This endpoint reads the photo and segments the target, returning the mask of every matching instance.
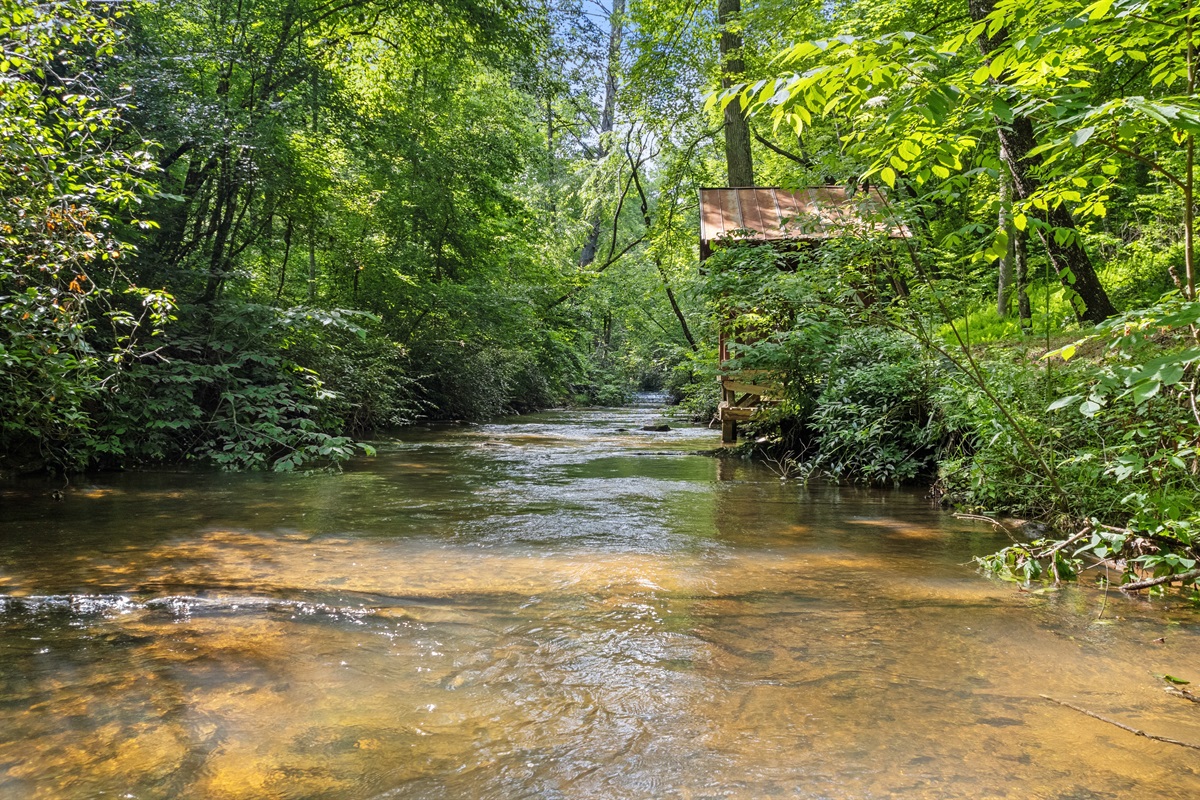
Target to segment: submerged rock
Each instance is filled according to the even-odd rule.
[[[666,432],[671,430],[670,426],[666,424],[649,424],[642,426],[641,430],[653,432]]]

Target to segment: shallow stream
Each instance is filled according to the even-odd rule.
[[[1200,682],[1200,613],[1179,599],[1134,600],[1088,588],[1028,592],[978,575],[970,559],[1005,544],[1004,533],[944,514],[918,493],[799,486],[757,466],[696,454],[717,445],[719,433],[698,427],[643,433],[655,410],[639,408],[548,413],[488,425],[412,429],[339,474],[128,474],[94,477],[55,502],[44,485],[0,488],[0,798],[338,798],[1200,798],[1200,751],[1152,741],[1042,698],[1044,694],[1150,733],[1200,743],[1200,706],[1167,692],[1163,674]]]

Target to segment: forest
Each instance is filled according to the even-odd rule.
[[[1073,578],[1089,557],[1123,565],[1129,588],[1200,579],[1200,353],[1196,266],[1197,27],[1200,15],[1189,0],[957,0],[802,2],[771,0],[104,0],[0,0],[0,471],[5,475],[193,464],[235,470],[328,468],[371,450],[371,437],[422,419],[473,421],[565,404],[621,405],[636,390],[665,390],[697,421],[709,422],[717,405],[718,329],[742,338],[728,367],[768,371],[782,388],[780,400],[756,415],[736,453],[773,464],[782,478],[926,487],[963,514],[1038,522],[1045,538],[1016,541],[984,564],[1008,579]],[[698,190],[704,186],[875,187],[900,239],[852,231],[814,247],[770,248],[730,239],[700,268]]]

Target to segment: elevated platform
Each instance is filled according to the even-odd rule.
[[[750,420],[759,409],[777,403],[781,395],[781,388],[769,381],[769,372],[762,370],[743,370],[736,372],[723,372],[718,377],[721,387],[721,397],[718,407],[718,418],[721,424],[722,436],[722,443],[727,445],[737,443],[738,423]]]
[[[906,226],[892,215],[879,187],[826,185],[792,190],[775,187],[706,187],[699,190],[700,222],[700,259],[703,264],[716,249],[736,243],[780,247],[811,245],[849,235],[863,237],[908,238],[910,233]],[[723,444],[733,444],[737,441],[738,423],[748,421],[762,408],[779,402],[783,391],[764,370],[729,370],[726,365],[732,357],[728,347],[733,319],[725,319],[719,330],[719,353],[721,394],[718,410]],[[738,330],[737,341],[746,346],[770,334],[771,330],[748,331]]]

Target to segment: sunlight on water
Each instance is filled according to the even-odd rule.
[[[642,433],[653,408],[543,414],[499,424],[409,431],[339,475],[113,475],[74,488],[57,504],[38,487],[8,488],[0,496],[0,798],[763,798],[1125,798],[1200,797],[1200,759],[1194,750],[1148,740],[1038,697],[1046,694],[1152,733],[1200,743],[1200,707],[1165,691],[1162,673],[1200,682],[1200,614],[1179,600],[1130,600],[1085,588],[1030,593],[978,576],[968,562],[1003,543],[991,529],[944,516],[917,494],[802,487],[755,466],[697,455],[719,439],[705,428]]]

